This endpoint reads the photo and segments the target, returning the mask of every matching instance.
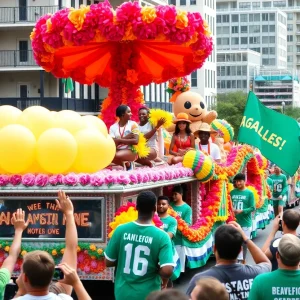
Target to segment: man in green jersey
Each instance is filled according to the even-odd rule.
[[[237,187],[230,192],[231,199],[233,206],[233,211],[234,211],[237,223],[241,226],[244,232],[249,239],[251,237],[252,227],[252,214],[255,210],[255,203],[254,196],[253,192],[245,187],[245,175],[239,172],[234,178],[235,183]],[[243,261],[245,264],[247,248],[246,245],[243,245],[243,251],[241,251],[238,257],[238,261]]]
[[[174,267],[172,245],[170,237],[165,231],[153,226],[152,219],[156,210],[156,205],[157,199],[154,193],[149,191],[145,191],[138,194],[136,208],[138,212],[138,220],[120,225],[116,229],[107,246],[105,253],[105,263],[107,267],[111,267],[116,266],[115,289],[115,300],[122,300],[126,299],[137,300],[144,300],[150,292],[161,289],[161,278],[170,278],[173,272]]]
[[[294,235],[288,233],[283,235],[279,243],[276,255],[278,265],[278,269],[272,272],[258,275],[254,280],[249,295],[249,300],[273,300],[286,299],[295,300],[300,298],[300,288],[299,284],[300,280],[300,272],[299,268],[300,256],[300,239]]]
[[[174,246],[173,239],[176,233],[177,229],[177,220],[168,214],[168,210],[170,202],[169,197],[163,195],[158,197],[157,204],[157,212],[160,218],[163,223],[163,227],[170,237],[172,241],[174,258],[174,262],[176,265],[174,269],[172,277],[168,280],[163,280],[163,284],[162,288],[168,287],[167,286],[167,284],[170,288],[172,285],[172,281],[170,280],[174,280],[178,278],[180,274],[180,262],[179,257],[176,251]]]
[[[281,169],[277,166],[275,166],[274,169],[274,173],[269,177],[272,179],[273,183],[273,189],[272,196],[274,211],[275,216],[279,215],[278,214],[282,216],[283,211],[283,207],[285,204],[283,198],[287,192],[288,185],[287,184],[287,179],[285,175],[281,173]]]
[[[192,210],[190,206],[183,200],[183,191],[182,186],[178,185],[173,188],[172,192],[173,198],[173,202],[170,204],[173,209],[181,218],[183,220],[189,225],[191,225],[192,221]],[[177,228],[177,231],[173,240],[175,245],[176,250],[180,258],[181,272],[185,272],[185,261],[186,257],[185,248],[183,242],[183,237],[180,231]]]

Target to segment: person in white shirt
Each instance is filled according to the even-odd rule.
[[[138,159],[138,155],[131,150],[131,145],[137,145],[139,140],[139,133],[138,124],[135,122],[130,120],[132,116],[131,109],[126,105],[120,105],[116,110],[116,116],[120,119],[110,127],[109,132],[110,136],[113,138],[116,145],[116,153],[114,158],[112,162],[117,165],[123,166],[123,163],[126,162],[126,167],[128,171],[132,167],[131,163]]]
[[[153,167],[153,165],[151,161],[155,160],[158,156],[159,149],[158,140],[158,136],[160,128],[165,122],[166,120],[163,118],[159,120],[158,121],[156,127],[152,126],[150,122],[149,121],[149,109],[146,107],[141,107],[139,110],[139,131],[144,134],[144,135],[147,140],[147,145],[150,149],[150,151],[149,155],[145,158],[140,158],[136,161],[139,163],[146,166]]]
[[[199,146],[198,144],[199,150],[200,150],[206,154],[211,156],[216,163],[220,163],[221,161],[221,155],[219,147],[214,143],[210,142],[210,137],[211,133],[215,133],[215,131],[211,129],[210,125],[206,123],[203,122],[198,130],[194,132],[194,134],[195,138],[199,138],[200,139]]]

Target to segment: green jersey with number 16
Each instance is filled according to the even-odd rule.
[[[130,222],[117,227],[110,240],[105,251],[105,258],[111,261],[117,261],[115,284],[115,299],[118,300],[128,299],[133,300],[144,300],[150,292],[161,289],[161,278],[158,272],[159,267],[170,265],[175,266],[173,259],[173,254],[171,240],[167,233],[151,224],[142,224],[135,222]]]

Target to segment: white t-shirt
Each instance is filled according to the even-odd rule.
[[[136,122],[129,120],[125,126],[124,127],[120,127],[119,124],[119,122],[114,123],[110,128],[109,131],[110,136],[113,138],[118,138],[116,139],[123,138],[130,133],[139,134],[138,125]],[[127,145],[121,144],[117,146],[117,149],[127,149],[130,147]]]
[[[49,294],[42,296],[35,296],[28,294],[25,295],[20,297],[14,298],[14,300],[73,300],[73,298],[66,294],[62,294],[56,295],[55,294],[50,292]]]
[[[215,160],[221,160],[221,155],[219,147],[216,144],[209,142],[210,144],[210,156]],[[207,153],[208,153],[208,145],[201,145],[201,149]]]
[[[154,134],[147,142],[148,147],[149,147],[158,151],[158,135],[156,131]],[[149,121],[143,126],[139,125],[139,129],[144,135],[151,131],[153,128]]]

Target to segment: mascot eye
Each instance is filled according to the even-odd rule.
[[[204,103],[202,102],[200,102],[200,105],[203,110],[205,107]]]
[[[187,100],[184,104],[184,107],[187,109],[191,108],[191,103],[188,101]]]

